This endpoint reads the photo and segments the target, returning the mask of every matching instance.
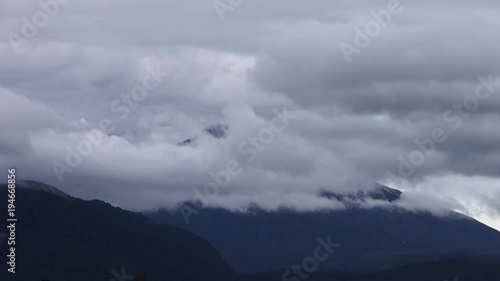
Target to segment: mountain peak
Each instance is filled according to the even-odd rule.
[[[210,125],[206,127],[205,126],[204,132],[213,137],[217,139],[221,139],[226,137],[228,134],[229,126],[224,124],[216,123],[217,124]],[[178,144],[180,146],[193,146],[197,145],[198,137],[194,136],[187,139],[183,141]]]
[[[223,124],[217,123],[218,124],[211,125],[206,127],[205,130],[208,134],[218,139],[226,137],[228,133],[229,126]]]
[[[327,198],[333,200],[341,201],[348,200],[359,200],[363,201],[367,199],[377,200],[391,202],[391,203],[400,199],[402,194],[401,190],[394,189],[381,184],[377,183],[374,189],[367,191],[363,191],[361,190],[354,193],[339,193],[328,191],[324,191],[320,192],[319,196]]]

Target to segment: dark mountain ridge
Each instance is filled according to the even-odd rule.
[[[155,223],[144,215],[127,211],[98,200],[86,201],[71,197],[51,186],[31,181],[18,182],[16,197],[18,222],[16,229],[17,234],[16,275],[7,275],[4,269],[0,275],[0,280],[10,280],[17,281],[36,280],[67,281],[100,280],[129,281],[140,272],[145,273],[148,281],[181,280],[269,281],[273,280],[292,281],[330,281],[334,280],[355,281],[418,281],[422,280],[435,281],[453,280],[468,281],[488,281],[500,279],[500,258],[469,254],[435,257],[428,261],[366,274],[327,270],[325,267],[306,273],[307,278],[303,279],[294,273],[290,274],[292,264],[301,264],[308,257],[312,256],[317,243],[310,243],[311,247],[298,261],[274,268],[270,271],[256,274],[238,274],[222,259],[220,254],[204,240],[189,231]],[[262,223],[265,227],[259,230],[259,236],[265,244],[269,242],[273,229],[269,228],[270,216],[280,216],[279,212],[269,213],[257,209],[253,216],[265,218]],[[276,247],[267,248],[264,255],[259,257],[249,256],[245,259],[269,260],[268,256],[275,255],[274,251],[283,251],[286,255],[301,249],[302,241],[295,241],[295,247],[280,249]],[[352,250],[348,243],[343,243],[325,263],[344,264],[343,257],[349,257],[340,251],[344,248]],[[235,233],[232,229],[218,228],[223,240],[227,238],[227,233]],[[5,185],[0,185],[0,198],[6,199],[7,194]],[[292,211],[285,211],[291,224],[296,218]],[[229,238],[246,244],[246,236]],[[252,223],[241,232],[251,230],[248,237],[253,237]],[[291,243],[290,232],[283,230],[287,235],[281,237]],[[128,278],[119,278],[115,274],[127,273]],[[369,237],[369,232],[362,232],[360,237]],[[6,243],[0,243],[0,247],[4,253]],[[2,212],[1,219],[5,221],[6,212]],[[242,247],[236,247],[233,251],[239,251]],[[302,221],[295,221],[299,226]],[[316,229],[309,230],[316,233]]]
[[[354,193],[337,193],[328,191],[324,191],[320,192],[319,196],[338,201],[345,202],[348,200],[353,201],[363,201],[367,199],[377,200],[390,202],[394,202],[400,199],[402,195],[402,192],[396,189],[388,187],[384,185],[377,183],[374,188],[367,191],[363,191],[361,190]]]
[[[107,281],[113,278],[112,270],[119,272],[125,267],[127,274],[136,274],[140,271],[146,272],[150,281],[185,280],[227,280],[232,278],[232,270],[215,249],[203,239],[186,230],[170,226],[157,224],[144,215],[123,210],[101,201],[95,200],[87,201],[67,196],[62,192],[45,184],[27,181],[18,183],[16,194],[16,215],[19,219],[16,224],[16,274],[0,280],[69,280],[74,281],[103,280]],[[7,198],[6,185],[1,185],[0,197],[6,202]],[[6,243],[1,243],[2,253],[6,252]],[[6,211],[2,210],[2,221],[6,221]],[[7,264],[3,254],[2,264]]]
[[[274,212],[262,210],[257,207],[246,213],[233,212],[218,208],[205,208],[197,215],[190,217],[190,223],[186,224],[179,211],[163,210],[148,214],[155,221],[187,229],[203,237],[218,249],[235,270],[248,273],[270,270],[299,262],[305,256],[310,255],[316,244],[317,238],[331,236],[334,241],[342,245],[336,252],[335,257],[322,263],[320,267],[326,270],[371,271],[388,268],[412,262],[430,259],[448,254],[483,255],[500,255],[500,232],[464,215],[450,211],[447,215],[438,217],[429,212],[413,212],[394,206],[366,209],[350,202],[361,202],[367,199],[380,200],[386,202],[395,202],[402,196],[400,191],[378,184],[372,191],[349,194],[337,194],[324,192],[319,195],[334,200],[347,202],[348,209],[335,211],[299,212],[284,209]]]

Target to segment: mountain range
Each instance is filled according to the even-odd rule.
[[[345,201],[350,207],[342,210],[330,211],[299,212],[288,209],[276,211],[266,211],[257,207],[246,213],[228,211],[220,208],[205,208],[198,215],[190,217],[190,223],[186,224],[179,211],[161,210],[147,214],[157,222],[184,228],[202,237],[217,248],[223,256],[236,271],[251,273],[270,270],[296,263],[311,254],[319,238],[325,239],[329,237],[334,242],[341,245],[335,252],[334,256],[318,265],[325,270],[340,270],[365,272],[383,269],[418,261],[424,261],[445,255],[471,255],[500,256],[500,232],[469,217],[449,210],[440,216],[427,212],[410,211],[390,205],[399,199],[402,192],[379,184],[373,191],[350,194],[337,194],[324,192],[319,194],[332,200]],[[389,206],[367,209],[356,203],[369,199],[387,202]]]
[[[62,281],[99,280],[130,281],[142,271],[141,280],[156,281],[179,280],[223,280],[250,281],[281,280],[286,281],[319,280],[373,281],[390,280],[462,280],[487,281],[500,279],[500,261],[497,257],[500,233],[464,216],[437,217],[427,213],[415,213],[399,211],[354,209],[340,212],[303,213],[286,210],[271,212],[256,209],[249,213],[233,213],[220,209],[206,209],[186,227],[176,222],[181,215],[165,211],[143,214],[127,211],[98,200],[85,201],[68,195],[51,186],[33,181],[19,182],[16,194],[16,209],[18,220],[16,228],[16,274],[3,277],[6,271],[2,269],[1,280],[41,280]],[[328,259],[317,263],[321,265],[311,272],[303,271],[319,244],[326,251],[325,244],[335,245]],[[6,185],[1,185],[0,199],[7,200]],[[301,274],[295,273],[293,265],[302,266]],[[2,211],[1,220],[5,221],[6,212]],[[356,268],[371,269],[356,272]],[[3,253],[7,244],[1,243]]]

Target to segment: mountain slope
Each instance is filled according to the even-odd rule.
[[[467,261],[451,259],[438,260],[440,261],[416,263],[384,271],[362,274],[337,271],[320,271],[309,273],[304,273],[307,281],[403,281],[484,281],[499,280],[500,276],[500,261],[485,263],[478,263]],[[273,281],[277,280],[288,281],[296,281],[305,280],[297,275],[283,277],[283,273],[288,269],[281,269],[263,273],[242,275],[241,274],[240,281]]]
[[[120,273],[123,267],[128,275],[135,275],[141,270],[147,274],[149,280],[228,280],[233,275],[232,270],[213,247],[199,237],[185,230],[164,225],[159,225],[143,215],[122,210],[100,201],[84,201],[79,199],[57,195],[48,189],[24,188],[17,188],[16,199],[16,206],[18,221],[16,227],[16,274],[0,280],[69,280],[73,281],[86,280],[113,280],[112,269]],[[6,202],[6,185],[1,185],[0,198]],[[2,253],[6,252],[5,243],[1,243]],[[2,209],[2,221],[6,222],[5,213]],[[2,259],[2,264],[6,264],[5,255]],[[2,268],[2,275],[7,271]]]
[[[236,274],[227,265],[213,247],[195,235],[187,231],[167,226],[157,225],[143,215],[122,210],[100,201],[84,201],[65,194],[53,187],[37,182],[19,182],[16,199],[18,223],[16,227],[17,236],[16,275],[7,274],[4,268],[0,274],[0,280],[35,280],[68,281],[92,280],[129,281],[140,271],[145,273],[147,281],[178,280],[206,280],[251,281],[281,280],[286,281],[329,281],[333,280],[356,281],[386,281],[397,280],[418,281],[423,280],[434,281],[454,280],[455,275],[461,281],[483,281],[498,280],[500,276],[500,258],[487,258],[464,255],[409,265],[385,271],[362,274],[337,271],[315,271],[307,274],[305,279],[290,271],[291,263],[282,268],[275,268],[271,271],[257,274]],[[246,259],[265,260],[279,252],[289,254],[301,248],[301,241],[295,241],[291,248],[271,247],[263,250],[264,255],[256,257],[246,257]],[[345,256],[340,250],[349,244],[345,244],[335,250],[327,262],[342,263]],[[305,258],[313,256],[313,247],[295,263],[304,266]],[[219,228],[218,232],[223,239],[228,239],[227,232],[234,234],[234,230]],[[269,234],[263,230],[259,230],[262,241],[269,241]],[[6,199],[5,185],[0,185],[0,199]],[[0,248],[4,253],[6,243],[0,243]],[[231,237],[236,241],[242,241],[243,237]],[[267,217],[258,211],[255,216]],[[0,218],[5,221],[5,211]],[[262,223],[267,226],[270,219]],[[242,231],[249,230],[243,227]]]
[[[317,238],[326,239],[329,235],[332,241],[341,244],[331,258],[319,264],[322,269],[337,269],[351,271],[366,271],[382,269],[452,253],[491,255],[500,255],[500,233],[468,217],[451,212],[448,217],[437,217],[429,213],[421,212],[409,212],[398,208],[386,209],[363,209],[355,207],[340,211],[310,212],[297,212],[290,210],[271,212],[256,210],[249,213],[234,213],[223,209],[206,208],[198,215],[192,216],[190,224],[186,225],[180,213],[163,210],[149,214],[155,221],[184,228],[196,233],[215,246],[237,272],[254,272],[270,270],[274,268],[290,266],[311,255],[317,244]],[[382,200],[391,201],[395,199],[390,196]]]

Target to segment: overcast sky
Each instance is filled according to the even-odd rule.
[[[429,209],[450,208],[470,215],[500,230],[500,55],[500,3],[496,1],[369,1],[329,1],[195,0],[191,1],[169,0],[72,0],[46,1],[27,0],[0,2],[0,156],[2,169],[16,167],[21,178],[45,181],[72,195],[87,199],[98,198],[127,209],[140,210],[173,206],[215,186],[211,173],[231,170],[230,182],[209,199],[210,204],[233,209],[243,209],[253,202],[269,209],[287,205],[302,209],[341,208],[316,195],[323,190],[341,192],[370,188],[374,182],[381,182],[405,191],[403,203],[408,208]],[[216,139],[204,133],[204,127],[225,123],[229,128],[226,138]],[[197,137],[194,145],[177,145],[189,137]],[[90,132],[94,135],[93,145],[86,139]]]

